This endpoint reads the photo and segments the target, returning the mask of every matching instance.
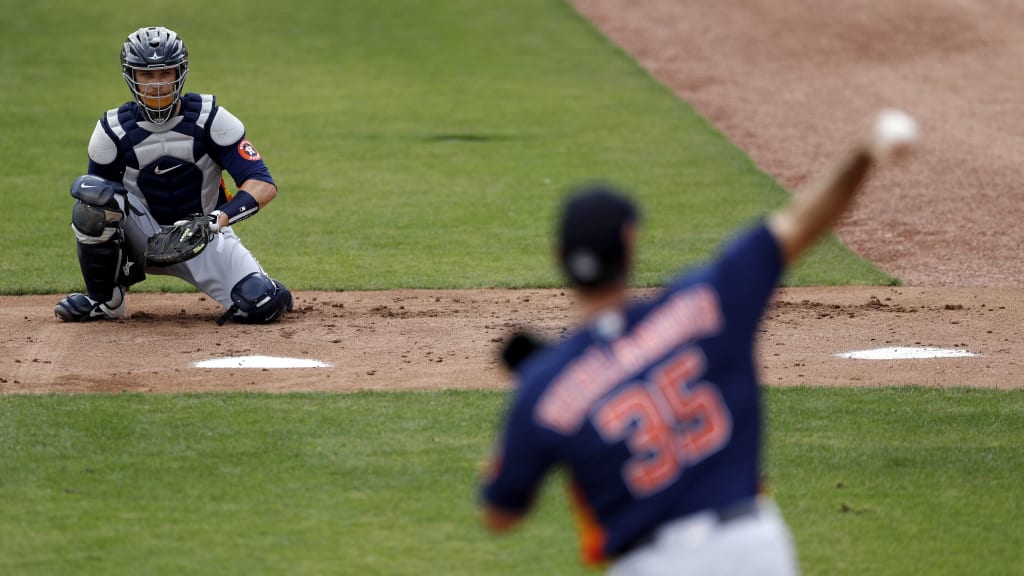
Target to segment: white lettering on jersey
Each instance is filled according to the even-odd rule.
[[[725,323],[717,293],[708,285],[701,284],[673,295],[638,324],[630,334],[613,342],[608,353],[600,347],[591,348],[566,366],[547,389],[535,408],[534,417],[539,424],[557,432],[569,435],[579,428],[595,401],[612,388],[681,344],[720,332]]]

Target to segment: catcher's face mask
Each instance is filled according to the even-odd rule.
[[[174,68],[163,68],[159,69],[145,69],[133,71],[134,80],[128,83],[133,91],[139,104],[145,108],[149,116],[162,118],[173,113],[173,107],[180,95],[180,90],[184,80],[178,78],[178,70]]]

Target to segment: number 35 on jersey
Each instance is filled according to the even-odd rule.
[[[635,497],[644,497],[656,493],[676,480],[685,468],[692,466],[718,451],[728,443],[732,430],[731,416],[716,386],[710,383],[696,380],[705,372],[705,356],[699,347],[691,347],[680,352],[652,371],[650,381],[632,383],[613,394],[591,417],[596,430],[607,443],[614,443],[624,440],[631,453],[622,470],[623,481]]]

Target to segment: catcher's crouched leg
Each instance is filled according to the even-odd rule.
[[[218,321],[218,324],[223,324],[229,319],[242,323],[259,324],[272,322],[280,317],[283,313],[291,310],[293,305],[292,295],[283,284],[262,273],[256,273],[250,274],[238,282],[231,290],[232,305]]]
[[[77,243],[77,254],[86,288],[87,294],[73,293],[59,302],[54,310],[56,316],[63,321],[82,321],[120,317],[124,314],[126,287],[145,279],[143,267],[131,259],[122,226],[125,217],[114,195],[123,194],[123,186],[88,174],[76,179],[71,188],[71,195],[76,199],[71,220]]]

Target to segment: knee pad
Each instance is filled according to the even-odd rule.
[[[115,194],[124,192],[123,185],[90,175],[85,175],[76,179],[71,187],[70,193],[76,200],[72,210],[72,227],[79,242],[83,244],[98,244],[110,241],[120,234],[124,218],[124,214],[115,198]]]
[[[231,317],[235,322],[257,324],[268,323],[280,317],[283,313],[292,309],[293,302],[291,293],[279,282],[262,273],[252,273],[241,280],[232,288],[231,293],[232,305],[218,321],[221,325]]]

